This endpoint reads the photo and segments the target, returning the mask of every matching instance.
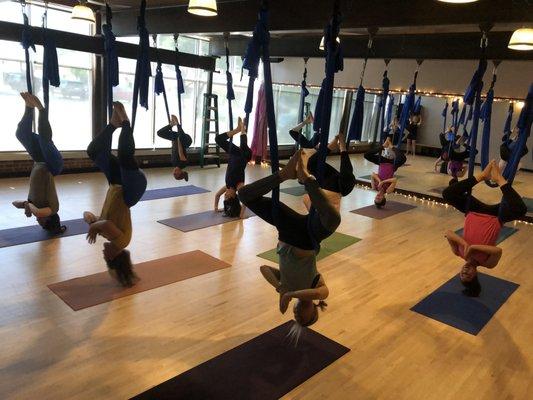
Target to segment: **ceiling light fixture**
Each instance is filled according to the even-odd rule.
[[[201,16],[217,16],[218,13],[217,8],[217,4],[216,0],[189,0],[188,11],[189,13]]]
[[[85,21],[93,23],[95,23],[95,18],[93,10],[87,6],[87,2],[83,0],[80,0],[78,5],[75,6],[72,10],[71,15],[71,19]]]
[[[517,30],[513,33],[509,42],[508,47],[510,49],[524,51],[533,50],[533,29],[529,28],[522,28]]]

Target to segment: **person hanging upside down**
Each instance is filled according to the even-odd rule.
[[[462,136],[456,142],[457,144],[450,147],[448,156],[449,160],[447,167],[447,173],[453,178],[449,181],[449,185],[458,182],[458,178],[460,178],[464,176],[467,170],[467,166],[465,162],[470,156],[470,150],[469,146],[463,144],[464,136]]]
[[[514,148],[517,144],[517,141],[519,132],[518,127],[515,127],[512,132],[508,132],[503,135],[502,139],[502,143],[500,147],[500,157],[499,166],[500,170],[504,170],[510,158]],[[528,154],[529,151],[527,147],[528,146],[524,146],[522,153],[520,157],[521,158]],[[517,168],[517,173],[521,168],[522,162],[520,162]]]
[[[497,239],[503,224],[520,218],[526,214],[527,208],[520,196],[503,177],[496,163],[493,159],[483,171],[472,177],[453,184],[444,190],[443,199],[457,209],[465,214],[464,228],[462,237],[451,231],[446,232],[446,237],[454,254],[462,258],[466,261],[459,274],[460,279],[465,288],[463,292],[466,296],[477,297],[481,291],[481,286],[477,277],[477,267],[494,268],[498,263],[502,254],[502,249],[496,246]],[[502,199],[499,204],[489,205],[482,202],[470,194],[472,189],[478,183],[489,179],[498,184],[502,193]]]
[[[24,210],[27,217],[35,216],[39,225],[53,235],[62,234],[67,228],[61,225],[58,213],[59,207],[59,202],[54,181],[54,177],[60,174],[63,168],[63,160],[61,155],[52,140],[52,130],[48,118],[48,112],[43,106],[38,98],[30,93],[25,92],[21,94],[26,106],[24,115],[18,125],[16,136],[34,162],[30,176],[29,191],[27,200],[13,201],[13,206]],[[33,115],[35,107],[39,110],[38,125],[38,134],[32,132]]]
[[[279,307],[281,312],[285,313],[292,299],[297,299],[293,309],[296,323],[293,332],[298,336],[302,326],[310,326],[318,320],[318,309],[326,306],[324,301],[330,294],[323,278],[317,271],[316,258],[320,248],[320,242],[334,233],[341,221],[338,203],[330,193],[320,188],[314,176],[310,174],[306,166],[302,150],[299,150],[279,172],[242,187],[238,192],[239,198],[251,211],[268,223],[276,227],[278,231],[278,239],[277,252],[279,256],[279,269],[263,265],[260,270],[264,277],[277,291],[280,295]],[[309,195],[312,211],[304,215],[300,214],[281,202],[275,207],[273,200],[264,196],[285,181],[295,179],[304,185]]]
[[[402,151],[393,146],[391,135],[388,135],[382,146],[377,146],[364,154],[364,158],[378,166],[378,173],[371,173],[371,183],[372,189],[377,191],[374,202],[377,208],[381,208],[385,206],[386,202],[386,195],[391,193],[395,190],[397,183],[397,179],[394,175],[398,168],[402,166],[406,161],[406,156]]]
[[[353,168],[347,151],[345,134],[341,132],[332,139],[327,148],[327,156],[334,152],[340,152],[340,171],[337,171],[334,167],[327,163],[324,164],[323,179],[321,188],[335,194],[339,202],[341,198],[350,194],[355,186],[356,179],[353,172]],[[290,135],[304,150],[302,158],[308,158],[307,167],[310,173],[316,177],[318,174],[318,165],[319,153],[315,151],[318,147],[320,138],[317,132],[311,139],[307,139],[301,132],[304,126],[313,123],[313,116],[310,112],[304,121],[290,130]],[[303,199],[306,206],[309,210],[310,199],[307,193]]]
[[[175,168],[173,172],[173,175],[176,180],[183,180],[188,181],[188,173],[184,170],[188,163],[187,158],[187,149],[192,145],[192,138],[184,132],[180,123],[175,115],[172,115],[170,124],[160,129],[157,133],[158,136],[164,139],[172,141],[171,160],[172,164]],[[173,126],[177,127],[177,132],[173,131]]]
[[[244,185],[245,179],[245,169],[252,156],[251,150],[248,146],[244,123],[239,116],[237,128],[231,131],[217,135],[215,139],[216,143],[229,155],[225,178],[225,184],[216,194],[214,208],[217,213],[219,210],[219,199],[224,194],[223,209],[225,215],[229,217],[244,217],[245,207],[242,207],[237,196],[237,191]],[[230,141],[233,136],[240,134],[240,146],[237,146]]]
[[[90,225],[87,239],[90,244],[95,243],[98,234],[108,240],[104,244],[103,254],[111,275],[122,285],[128,287],[133,285],[137,279],[132,268],[130,253],[126,248],[130,243],[132,236],[132,227],[130,210],[141,198],[146,190],[147,182],[144,172],[140,169],[134,157],[135,145],[132,129],[126,111],[121,103],[115,101],[110,122],[98,136],[94,138],[87,148],[88,155],[107,178],[109,185],[101,213],[99,217],[87,211],[83,214],[84,220]],[[118,157],[111,153],[112,138],[114,131],[121,126],[118,147]]]

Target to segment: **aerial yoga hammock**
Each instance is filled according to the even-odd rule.
[[[297,338],[303,326],[309,326],[318,320],[318,309],[325,306],[324,300],[329,295],[324,279],[318,272],[316,266],[316,256],[319,250],[320,241],[332,234],[340,223],[340,214],[328,195],[319,186],[323,179],[323,173],[327,149],[334,80],[334,74],[342,68],[342,57],[339,44],[335,43],[339,32],[339,1],[336,0],[332,19],[325,31],[326,61],[326,77],[322,88],[323,94],[323,103],[318,165],[316,178],[308,172],[306,157],[302,150],[298,151],[280,172],[278,166],[276,131],[269,56],[268,9],[265,1],[263,2],[253,37],[247,49],[244,65],[249,72],[251,82],[257,75],[257,69],[260,55],[263,60],[269,131],[272,166],[272,175],[242,187],[239,191],[240,200],[258,216],[277,228],[279,237],[278,247],[279,261],[279,269],[267,266],[261,267],[261,271],[266,280],[276,288],[280,296],[280,312],[285,313],[292,298],[297,299],[294,309],[295,324],[290,332]],[[279,185],[287,179],[297,179],[304,184],[309,195],[311,204],[309,214],[303,215],[296,212],[283,203],[279,202]],[[272,198],[264,197],[272,190]],[[247,100],[247,106],[251,105],[251,101]],[[248,114],[252,108],[246,108]],[[314,299],[320,302],[315,304]]]
[[[159,55],[156,50],[157,58],[157,64],[154,85],[154,91],[159,97],[162,93],[163,97],[168,124],[158,130],[157,135],[162,138],[171,141],[171,162],[174,167],[173,175],[176,180],[183,180],[188,181],[188,173],[184,170],[188,163],[187,156],[187,150],[192,143],[192,138],[183,131],[182,124],[183,124],[181,110],[181,95],[183,91],[183,82],[181,76],[181,72],[178,63],[178,57],[177,36],[175,36],[175,47],[176,57],[175,66],[177,82],[178,104],[178,111],[180,116],[179,121],[176,115],[170,113],[162,69],[162,64],[160,60]],[[153,35],[154,46],[157,51],[157,35]],[[172,129],[176,126],[177,132]]]
[[[87,149],[87,154],[105,176],[108,182],[108,190],[99,216],[87,211],[83,215],[84,220],[89,226],[87,237],[89,244],[95,244],[98,234],[108,240],[103,245],[103,253],[110,275],[122,285],[128,287],[134,285],[137,279],[133,271],[130,253],[126,249],[132,238],[133,229],[130,210],[141,198],[146,190],[147,182],[145,175],[139,167],[135,158],[135,143],[133,133],[137,103],[140,94],[141,105],[148,107],[148,86],[150,74],[149,37],[145,27],[144,17],[146,5],[145,0],[142,0],[138,27],[140,39],[140,50],[138,56],[134,88],[132,118],[131,125],[124,106],[119,102],[112,102],[112,113],[108,124],[101,133],[92,140]],[[117,128],[121,128],[118,144],[118,155],[116,156],[111,152],[113,133]]]
[[[244,218],[245,212],[245,207],[242,207],[238,198],[237,191],[245,184],[245,170],[248,163],[252,157],[252,152],[248,146],[247,141],[247,137],[243,121],[239,117],[237,129],[233,129],[233,119],[232,102],[235,98],[233,87],[233,79],[230,70],[229,58],[228,35],[225,35],[226,49],[226,96],[228,103],[229,131],[217,135],[215,139],[217,145],[223,149],[228,155],[228,163],[226,168],[225,181],[225,185],[217,191],[215,198],[214,211],[224,211],[224,216],[232,218]],[[240,135],[240,144],[238,146],[233,143],[233,136]],[[219,199],[224,195],[223,206],[223,210],[219,210]]]
[[[49,85],[58,86],[60,82],[59,77],[57,54],[54,41],[47,31],[47,7],[44,13],[42,26],[44,39],[43,48],[43,83],[44,106],[38,98],[32,94],[31,71],[29,49],[35,49],[29,26],[28,18],[25,12],[25,4],[22,2],[22,12],[24,24],[21,43],[25,51],[27,91],[20,94],[26,105],[24,114],[16,129],[16,137],[34,162],[30,176],[27,200],[19,200],[11,202],[16,208],[23,209],[25,214],[28,218],[35,216],[40,226],[52,235],[62,234],[66,229],[61,223],[58,213],[59,207],[59,202],[56,190],[54,177],[60,174],[63,168],[63,158],[52,140],[52,130],[48,119],[49,101]],[[33,132],[34,108],[37,108],[39,113],[37,134]]]
[[[406,162],[406,158],[403,152],[393,145],[393,139],[395,136],[396,127],[394,123],[392,129],[394,130],[390,135],[389,128],[390,120],[392,117],[392,109],[394,101],[393,95],[388,99],[387,110],[385,110],[384,103],[389,95],[390,81],[388,77],[388,65],[391,60],[385,60],[386,67],[383,75],[382,88],[383,94],[380,103],[381,111],[381,133],[380,142],[373,145],[371,149],[364,154],[365,159],[378,166],[378,172],[371,173],[371,188],[377,192],[374,201],[377,208],[381,208],[385,206],[386,202],[386,195],[394,192],[397,183],[397,179],[394,175],[398,168]],[[385,113],[387,119],[385,122]]]
[[[508,110],[508,113],[503,131],[502,142],[500,146],[500,157],[499,166],[501,170],[504,170],[511,158],[511,155],[514,149],[518,144],[519,131],[519,127],[515,126],[512,130],[511,127],[514,109],[513,103],[510,103]],[[520,158],[524,157],[529,151],[526,144],[524,146],[521,153]],[[516,173],[521,169],[521,163],[519,162]]]
[[[497,238],[504,223],[523,217],[527,213],[527,208],[520,196],[511,186],[512,176],[504,177],[493,159],[482,166],[483,170],[479,173],[474,174],[475,151],[470,151],[468,178],[453,184],[444,190],[443,195],[444,200],[466,215],[462,237],[451,231],[447,231],[446,236],[453,253],[465,260],[458,275],[464,287],[463,294],[473,297],[479,296],[481,288],[477,275],[477,267],[495,268],[501,257],[502,249],[496,246]],[[473,106],[473,116],[472,127],[469,137],[471,149],[475,150],[481,114],[481,94],[483,86],[483,76],[487,67],[485,52],[487,41],[484,31],[481,47],[481,55],[478,67],[464,95],[464,102]],[[472,195],[472,188],[480,182],[489,180],[496,182],[502,193],[502,200],[499,204],[489,205],[482,202]],[[522,139],[526,137],[531,127],[531,115],[524,120],[529,119],[529,128],[527,122],[523,124],[524,128]],[[532,111],[533,85],[526,101],[530,112]],[[488,144],[487,138],[483,137],[483,143]],[[487,131],[483,132],[484,136],[491,133]],[[490,110],[490,89],[489,91],[489,112]],[[484,117],[490,118],[490,113]]]

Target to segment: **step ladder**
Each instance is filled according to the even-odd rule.
[[[200,167],[203,168],[207,163],[212,162],[216,163],[219,168],[220,166],[220,147],[215,143],[215,138],[219,133],[218,102],[218,95],[205,93],[203,101],[203,112],[202,133],[202,137],[200,153]]]

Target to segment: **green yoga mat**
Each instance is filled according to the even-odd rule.
[[[302,185],[300,186],[285,188],[280,189],[280,193],[281,192],[295,196],[303,196],[306,192],[305,187]]]
[[[318,253],[317,262],[332,254],[350,246],[356,243],[362,239],[341,233],[335,232],[321,243],[321,249],[319,255]],[[272,249],[257,255],[259,257],[271,261],[275,263],[279,263],[279,258],[276,249]]]

